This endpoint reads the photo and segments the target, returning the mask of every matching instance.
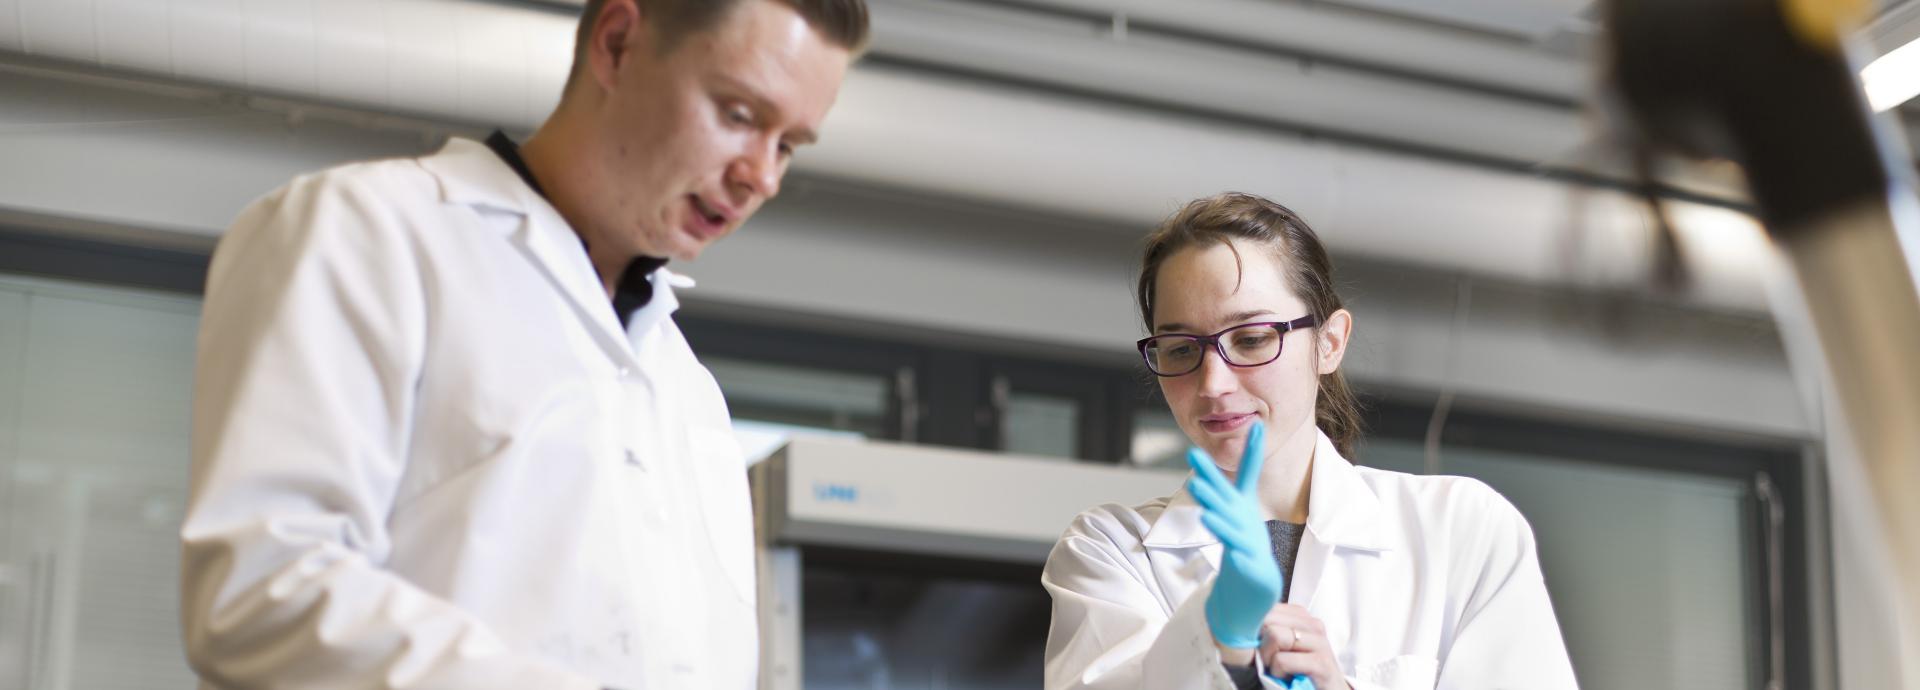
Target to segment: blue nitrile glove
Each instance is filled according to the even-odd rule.
[[[1297,675],[1292,677],[1291,681],[1275,676],[1269,675],[1269,677],[1280,683],[1281,686],[1287,690],[1316,690],[1316,687],[1310,678],[1305,675]]]
[[[1202,523],[1224,543],[1221,567],[1204,608],[1209,629],[1218,643],[1231,648],[1247,649],[1258,648],[1261,623],[1283,593],[1283,579],[1271,548],[1270,539],[1258,498],[1257,483],[1263,459],[1263,426],[1256,421],[1249,430],[1236,482],[1230,482],[1206,454],[1197,448],[1190,448],[1186,457],[1195,474],[1187,487],[1203,510]]]

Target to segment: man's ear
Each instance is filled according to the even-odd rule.
[[[604,91],[611,91],[618,82],[618,73],[638,51],[653,49],[653,37],[647,17],[635,0],[606,0],[587,35],[586,60],[591,80]]]

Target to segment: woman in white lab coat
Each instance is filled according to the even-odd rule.
[[[1252,195],[1226,194],[1191,202],[1148,238],[1137,291],[1148,337],[1139,346],[1181,428],[1195,444],[1193,478],[1172,495],[1137,506],[1102,505],[1077,516],[1049,556],[1042,582],[1054,600],[1044,676],[1047,690],[1305,687],[1304,678],[1319,690],[1442,688],[1574,688],[1575,679],[1538,564],[1531,528],[1513,506],[1488,486],[1468,478],[1412,475],[1356,466],[1348,462],[1359,433],[1355,399],[1339,371],[1354,321],[1333,289],[1331,265],[1315,234],[1299,217],[1280,205]]]

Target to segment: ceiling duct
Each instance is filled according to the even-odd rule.
[[[1266,194],[1303,212],[1336,251],[1537,283],[1621,286],[1640,284],[1649,272],[1650,234],[1644,209],[1622,194],[1526,175],[1286,134],[1269,127],[1245,126],[896,68],[867,66],[851,73],[820,147],[803,152],[796,165],[803,172],[1114,222],[1132,233],[1157,221],[1187,198],[1232,189]],[[554,106],[569,64],[575,16],[557,8],[452,0],[92,0],[0,0],[0,52],[266,94],[450,121],[530,129]],[[1761,278],[1771,264],[1757,229],[1744,215],[1676,201],[1675,216],[1690,221],[1687,241],[1698,270],[1697,300],[1752,312],[1765,309]],[[1225,0],[1191,0],[1199,17]]]
[[[1373,13],[1349,11],[1327,3],[1264,0],[1004,0],[1008,3],[1095,16],[1117,17],[1131,23],[1181,31],[1394,72],[1572,103],[1586,100],[1593,82],[1592,70],[1582,62],[1541,50],[1527,43],[1411,20],[1398,20]]]

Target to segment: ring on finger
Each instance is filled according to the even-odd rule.
[[[1292,639],[1288,651],[1298,651],[1300,647],[1300,643],[1302,638],[1300,631],[1296,628],[1290,628]]]

